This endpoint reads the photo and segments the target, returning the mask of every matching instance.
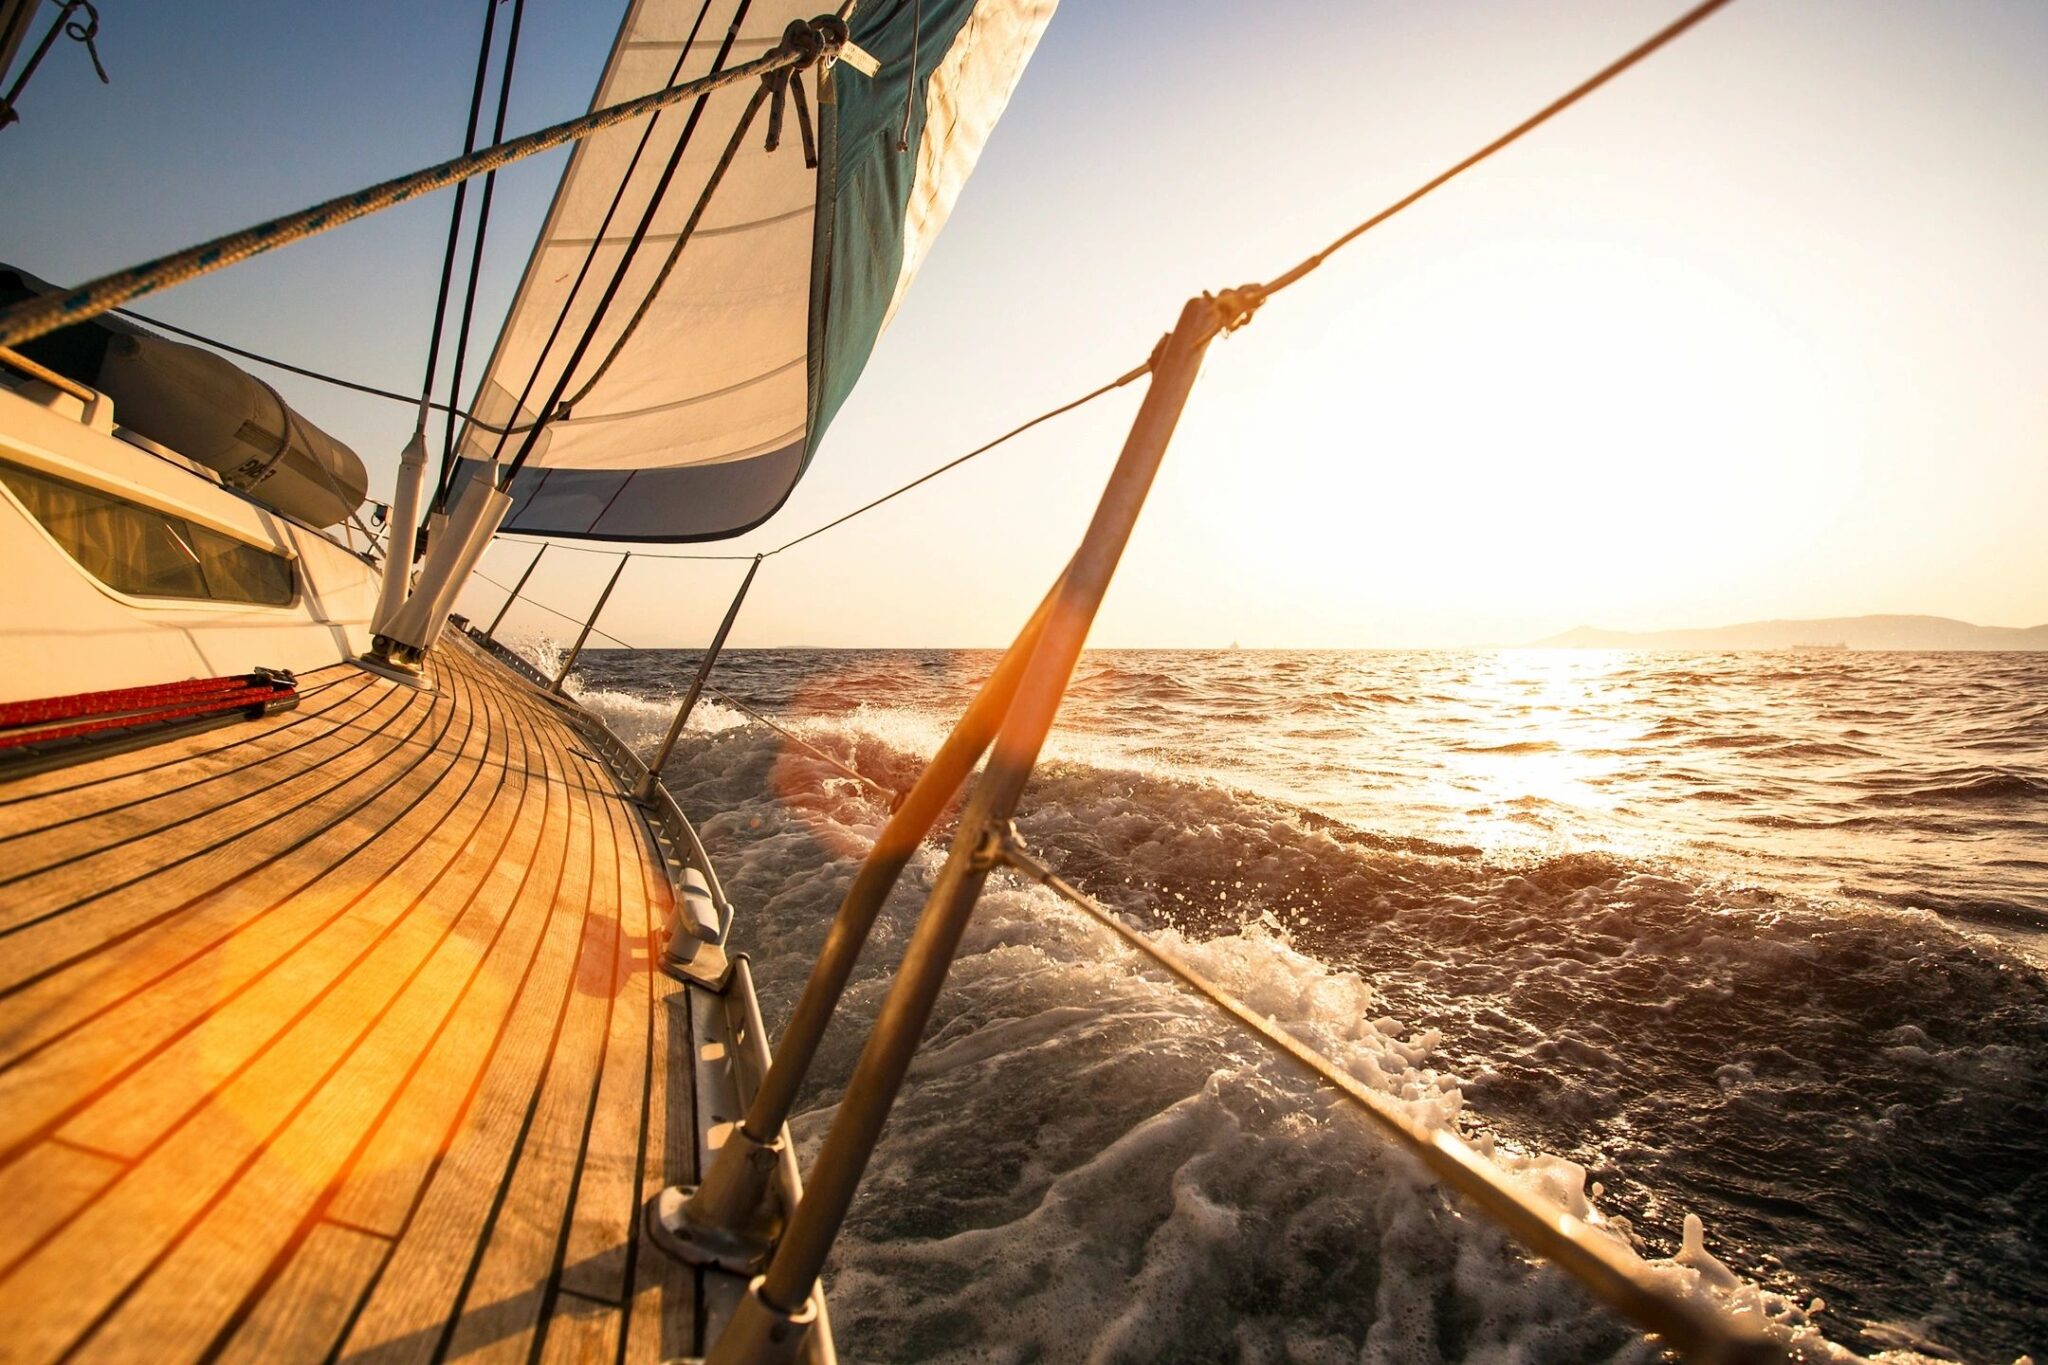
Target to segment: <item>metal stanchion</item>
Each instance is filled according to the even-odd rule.
[[[789,1113],[880,909],[909,860],[995,736],[1033,652],[1053,600],[1049,594],[1015,640],[911,789],[901,798],[846,893],[761,1084],[742,1121],[719,1149],[700,1186],[666,1188],[648,1209],[649,1230],[659,1245],[681,1259],[749,1274],[761,1268],[778,1228],[766,1201]]]
[[[645,801],[652,796],[660,772],[670,755],[702,693],[712,667],[718,657],[764,557],[757,554],[750,565],[712,641],[703,656],[690,686],[664,739],[635,792],[635,799]]]
[[[1157,358],[1148,390],[1085,539],[1063,578],[995,741],[993,757],[973,792],[952,845],[812,1170],[805,1194],[763,1275],[755,1279],[707,1360],[713,1365],[749,1365],[792,1358],[802,1344],[804,1318],[814,1310],[812,1291],[912,1059],[983,883],[995,864],[995,834],[1013,814],[1091,625],[1211,340],[1255,307],[1257,295],[1205,296],[1189,301]]]
[[[543,542],[538,552],[517,580],[509,595],[483,635],[487,641],[494,639],[496,630],[513,604],[517,599],[542,558],[550,547],[550,542]]]
[[[549,690],[559,695],[585,644],[632,554],[628,552],[622,556],[563,663]]]

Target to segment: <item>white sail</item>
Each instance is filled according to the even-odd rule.
[[[765,151],[766,108],[755,117],[692,235],[678,253],[677,240],[758,85],[741,82],[660,114],[592,137],[573,152],[479,391],[461,450],[467,459],[510,461],[524,446],[579,343],[588,343],[511,487],[516,503],[506,530],[630,540],[697,540],[736,534],[766,519],[790,492],[950,209],[1054,8],[1051,0],[886,0],[857,10],[852,39],[882,64],[873,78],[839,66],[820,89],[816,71],[804,75],[821,165],[808,168],[794,108],[786,112],[780,149]],[[638,0],[627,16],[594,99],[603,106],[761,56],[781,42],[789,22],[816,14],[816,0]],[[907,148],[897,148],[909,110]]]

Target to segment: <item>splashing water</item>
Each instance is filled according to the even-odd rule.
[[[1813,1358],[2009,1360],[2048,1339],[2048,935],[2048,659],[2041,656],[1182,653],[1091,652],[1018,822],[1027,840],[1064,873],[1367,1081],[1479,1139],[1517,1177],[1631,1240],[1681,1292],[1708,1294],[1792,1332]],[[1655,1350],[1433,1186],[1350,1115],[1043,891],[999,876],[982,903],[828,1273],[843,1354],[864,1360],[1649,1360]],[[773,1027],[792,1004],[852,870],[887,814],[859,786],[707,699],[665,774],[720,865]],[[736,651],[720,661],[718,683],[889,786],[906,787],[994,658],[981,652]],[[811,1156],[943,853],[927,846],[886,908],[792,1126]],[[644,750],[660,738],[693,656],[586,653],[580,695]]]

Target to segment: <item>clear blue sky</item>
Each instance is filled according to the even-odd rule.
[[[1919,610],[2014,626],[2048,620],[2048,6],[2029,0],[1743,0],[1530,140],[1388,225],[1216,349],[1096,634],[1097,644],[1437,645],[1533,638],[1581,622],[1643,629],[1763,617]],[[1668,3],[1067,0],[949,228],[805,484],[747,550],[783,540],[1139,360],[1189,293],[1267,276],[1532,110],[1680,12]],[[481,5],[102,2],[105,89],[70,44],[55,49],[0,142],[0,256],[58,281],[89,276],[443,157],[458,147]],[[765,567],[736,643],[980,644],[1006,639],[1072,546],[1133,404],[1126,394]],[[403,391],[419,384],[447,193],[137,305],[239,343]],[[617,18],[585,0],[529,0],[511,128],[522,131],[584,108]],[[690,642],[709,633],[738,566],[634,564],[606,624],[639,643]],[[484,295],[490,318],[505,306],[560,163],[548,157],[503,176]],[[286,379],[302,410],[362,451],[381,490],[410,423],[404,409]],[[559,554],[535,581],[541,599],[576,608],[595,597],[603,561]],[[530,551],[494,549],[486,571],[509,577]]]

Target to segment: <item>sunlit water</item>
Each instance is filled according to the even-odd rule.
[[[1500,1148],[1521,1179],[1604,1214],[1682,1290],[1715,1294],[1798,1332],[1808,1348],[2007,1362],[2048,1342],[2048,655],[1327,652],[1089,653],[1018,824],[1051,863],[1371,1081]],[[1437,1192],[1355,1122],[1045,893],[999,877],[985,898],[829,1273],[843,1354],[863,1360],[1640,1360],[1656,1353]],[[774,1027],[793,1000],[848,876],[886,812],[874,798],[762,727],[709,703],[666,772],[724,874]],[[719,662],[716,683],[886,784],[907,786],[994,656],[922,651],[736,651]],[[794,1128],[814,1151],[941,855],[929,847],[888,906]],[[586,654],[584,691],[630,739],[652,745],[693,656]],[[1703,1217],[1714,1261],[1676,1253],[1685,1214]]]

